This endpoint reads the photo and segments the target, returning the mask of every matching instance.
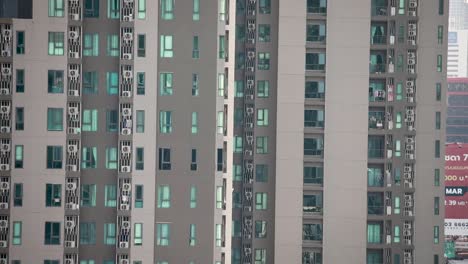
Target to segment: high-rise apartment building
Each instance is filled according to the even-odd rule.
[[[236,1],[216,0],[46,0],[42,5],[33,0],[31,19],[0,18],[0,118],[0,263],[156,264],[257,264],[290,263],[414,264],[443,263],[443,184],[438,184],[443,171],[445,101],[448,1],[386,0],[240,0]]]
[[[450,31],[448,34],[447,74],[447,78],[463,78],[468,77],[468,30],[459,30],[455,31]]]
[[[468,143],[468,127],[467,129],[468,121],[468,107],[467,109],[468,101],[468,78],[448,78],[448,86],[447,99],[448,105],[447,109],[446,130],[446,142],[451,143]]]

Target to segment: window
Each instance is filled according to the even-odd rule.
[[[107,245],[115,245],[116,241],[116,224],[114,223],[105,223],[104,226],[104,244]]]
[[[136,132],[139,133],[144,133],[145,127],[145,111],[143,110],[137,110],[136,113]]]
[[[444,0],[439,0],[438,10],[438,14],[440,15],[444,15]]]
[[[241,252],[240,248],[232,248],[232,254],[231,261],[232,259],[231,263],[234,264],[241,264]]]
[[[64,72],[59,70],[48,70],[48,93],[63,93],[64,89]]]
[[[435,254],[434,256],[434,260],[433,264],[439,264],[439,255]]]
[[[440,140],[435,140],[435,158],[440,158]]]
[[[19,93],[24,93],[25,89],[25,73],[24,69],[17,69],[16,72],[16,92]]]
[[[192,58],[197,59],[199,58],[199,40],[198,36],[194,36],[193,39],[193,45],[192,54]]]
[[[108,35],[107,36],[107,56],[119,57],[120,51],[119,35],[115,34],[110,34]]]
[[[146,17],[146,0],[138,0],[138,11],[137,9],[138,15],[138,19],[145,19]]]
[[[394,200],[394,214],[400,214],[400,197],[395,197]]]
[[[235,237],[240,238],[242,234],[241,227],[241,222],[238,220],[232,220],[232,237]]]
[[[317,166],[311,167],[308,166],[304,167],[304,173],[303,171],[304,178],[303,180],[305,184],[323,184],[323,167],[315,167]]]
[[[216,232],[215,237],[215,243],[216,247],[221,247],[223,243],[222,234],[222,225],[220,224],[216,224],[216,229],[215,227]]]
[[[226,41],[225,36],[219,36],[219,51],[218,58],[221,59],[225,59],[226,57]]]
[[[161,0],[161,18],[164,20],[170,20],[174,19],[174,0]]]
[[[23,184],[21,183],[15,183],[14,186],[14,190],[13,205],[16,207],[22,207],[23,203]]]
[[[224,96],[225,94],[225,84],[226,86],[225,79],[225,74],[221,74],[223,73],[219,74],[218,75],[218,96]]]
[[[442,55],[437,55],[437,72],[442,72]]]
[[[198,96],[199,94],[199,75],[197,74],[193,74],[192,77],[192,96]]]
[[[146,39],[144,34],[138,34],[138,43],[137,56],[140,57],[145,57],[146,55]]]
[[[106,147],[106,169],[117,169],[117,165],[118,161],[117,159],[118,155],[118,152],[116,147]]]
[[[321,42],[325,40],[326,34],[326,29],[325,24],[309,24],[307,25],[306,34],[306,41],[311,42]]]
[[[266,249],[255,249],[255,264],[266,264]]]
[[[323,233],[321,224],[303,224],[303,235],[302,239],[306,241],[321,241],[322,239],[322,233]]]
[[[172,95],[173,93],[173,73],[160,73],[160,95]]]
[[[226,19],[226,0],[218,0],[219,3],[218,6],[219,20],[221,21],[225,21]]]
[[[85,245],[95,245],[96,243],[96,224],[93,222],[80,222],[80,226],[79,230],[80,236],[80,244]]]
[[[159,124],[160,129],[160,133],[167,134],[172,132],[172,112],[170,111],[160,111],[160,126]]]
[[[98,33],[92,33],[94,34],[89,33],[85,33],[84,35],[83,48],[83,56],[98,56],[99,54],[99,37]],[[110,1],[112,0],[108,0]]]
[[[13,224],[13,235],[12,244],[15,245],[21,245],[22,235],[22,222],[20,221],[14,221]]]
[[[268,109],[257,109],[257,126],[268,126]]]
[[[232,198],[233,200],[233,208],[242,208],[242,197],[241,193],[237,192],[233,192]]]
[[[135,208],[143,208],[143,200],[144,198],[143,193],[144,188],[143,185],[135,185]]]
[[[108,0],[107,3],[107,17],[110,19],[119,19],[120,17],[120,0]]]
[[[237,40],[235,41],[244,42],[245,40],[246,33],[245,28],[246,30],[245,25],[241,24],[236,24],[235,32],[236,34],[235,38]],[[239,4],[239,1],[238,2]]]
[[[384,204],[383,197],[383,193],[378,193],[376,192],[372,193],[368,192],[368,206],[367,204],[368,210],[368,214],[371,215],[382,215],[384,211]],[[395,203],[395,207],[396,209],[396,205]]]
[[[118,129],[118,118],[119,120],[118,111],[116,110],[107,110],[106,115],[106,126],[107,132],[116,132]]]
[[[196,225],[194,224],[190,224],[189,237],[189,246],[195,246],[196,244]]]
[[[436,83],[436,101],[441,101],[442,94],[441,89],[441,83]]]
[[[16,40],[16,55],[25,54],[25,32],[23,31],[17,31],[16,34],[17,39]]]
[[[257,97],[260,98],[265,98],[269,97],[269,81],[265,80],[261,80],[257,82]]]
[[[143,241],[143,223],[135,223],[134,226],[134,245],[142,245]]]
[[[98,18],[99,16],[99,0],[85,0],[84,7],[84,17],[87,18]]]
[[[265,221],[255,221],[255,237],[258,238],[266,238],[267,231],[266,226],[267,228],[267,222]]]
[[[325,53],[306,53],[306,70],[325,70]]]
[[[92,110],[87,109],[83,111],[83,117],[82,130],[85,131],[97,131],[97,122],[98,122],[97,118],[98,114],[96,109],[92,109]]]
[[[305,110],[304,113],[304,126],[306,127],[323,128],[324,126],[324,111],[322,110]]]
[[[242,80],[236,80],[234,84],[235,85],[234,88],[235,89],[234,94],[235,97],[240,98],[244,97],[244,81]]]
[[[171,150],[168,148],[159,148],[159,170],[171,170]]]
[[[170,242],[170,224],[168,223],[157,223],[157,229],[156,231],[157,235],[156,244],[159,246],[168,246]]]
[[[60,245],[60,223],[58,222],[45,222],[45,237],[44,244],[47,245]]]
[[[223,148],[218,148],[217,151],[217,171],[224,171],[225,166],[224,164],[223,151],[224,153]]]
[[[307,0],[307,13],[316,14],[325,14],[327,10],[327,1],[325,0]]]
[[[268,165],[264,164],[256,164],[255,169],[255,176],[256,182],[267,182],[268,180]]]
[[[46,184],[46,207],[60,207],[61,205],[61,184]]]
[[[434,244],[439,244],[439,226],[434,226],[433,233],[434,240]]]
[[[270,14],[271,12],[271,5],[270,0],[260,0],[259,3],[259,13],[262,14]]]
[[[63,17],[64,15],[64,0],[49,0],[48,3],[48,13],[49,17]]]
[[[196,208],[197,206],[197,188],[195,186],[191,186],[190,193],[190,208]]]
[[[323,147],[323,139],[319,138],[305,138],[304,141],[304,155],[311,155],[315,156],[322,155]]]
[[[44,264],[60,264],[60,261],[58,260],[44,260]]]
[[[159,185],[158,188],[158,201],[157,208],[170,208],[170,186],[166,185]]]
[[[193,0],[193,21],[198,21],[200,18],[200,0]]]
[[[84,72],[83,75],[83,94],[97,94],[98,92],[98,73],[94,71],[95,72]]]
[[[64,54],[64,33],[62,32],[49,32],[48,35],[48,55],[59,56],[65,55]]]
[[[197,163],[197,151],[196,149],[192,149],[191,152],[191,157],[190,170],[192,171],[196,171],[198,166]]]
[[[258,210],[266,210],[267,208],[267,193],[257,192],[255,196],[255,209]]]
[[[303,211],[304,213],[315,214],[322,213],[323,203],[322,194],[320,193],[316,193],[318,194],[307,195],[303,195]]]
[[[191,133],[194,134],[198,133],[198,113],[196,112],[192,112],[191,119]]]
[[[324,98],[325,83],[322,81],[306,81],[305,88],[305,98],[317,99]]]
[[[95,147],[83,147],[82,156],[82,161],[81,168],[85,169],[92,168],[96,168],[97,162],[97,148]]]
[[[107,72],[106,75],[107,89],[107,93],[110,95],[117,95],[119,90],[119,76],[117,72]]]
[[[368,179],[368,186],[371,187],[383,187],[384,181],[384,173],[382,168],[369,168],[367,169]]]
[[[243,112],[244,112],[242,107],[236,107],[234,110],[234,126],[236,127],[240,127],[242,126],[244,117],[243,116]]]
[[[258,70],[269,70],[270,68],[270,53],[266,52],[259,52],[258,55]]]
[[[443,44],[443,27],[444,26],[440,25],[439,24],[437,34],[438,44]]]
[[[367,242],[370,243],[375,243],[379,244],[382,243],[382,224],[380,223],[368,223],[367,226]]]
[[[234,152],[235,153],[242,153],[243,147],[243,137],[241,136],[234,136],[234,142],[233,140],[234,148],[233,146]]]
[[[24,154],[23,149],[24,151],[24,146],[22,145],[16,145],[15,148],[15,168],[20,169],[18,168],[23,168],[23,164]]]
[[[173,45],[173,36],[171,35],[161,35],[160,38],[160,57],[163,58],[171,58],[174,56]],[[166,1],[171,1],[169,0],[162,0],[163,2]]]
[[[441,112],[436,112],[435,115],[435,128],[436,130],[440,130],[441,128]]]
[[[261,42],[270,42],[271,39],[270,34],[270,25],[262,24],[258,26],[258,41]]]
[[[434,197],[434,215],[439,215],[440,209],[440,198],[438,197]]]
[[[219,134],[223,134],[224,132],[224,112],[222,111],[218,111],[217,114],[217,133]]]
[[[145,95],[145,73],[143,72],[138,72],[137,75],[137,95]]]
[[[88,207],[95,207],[96,205],[96,185],[94,184],[83,184],[81,187],[81,206]]]
[[[268,137],[264,136],[258,136],[260,137],[256,137],[256,153],[259,154],[266,154],[268,151]]]
[[[136,150],[136,154],[135,169],[138,170],[144,170],[144,148],[142,147],[137,147]]]
[[[217,186],[216,189],[216,208],[218,209],[222,209],[224,204],[223,199],[223,187],[221,186]]]
[[[399,4],[398,5],[398,14],[403,15],[405,12],[405,0],[398,0]]]
[[[105,185],[105,202],[104,206],[107,207],[116,207],[117,203],[117,190],[116,185]]]
[[[62,146],[47,146],[47,169],[61,169],[62,167]]]
[[[396,243],[400,243],[400,226],[395,225],[394,228],[394,241],[392,242]]]
[[[440,169],[434,169],[434,186],[438,186],[436,187],[440,186]]]

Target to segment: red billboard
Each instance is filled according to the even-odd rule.
[[[445,184],[446,188],[445,191],[446,195],[445,204],[446,209],[445,218],[448,219],[468,219],[468,144],[454,143],[450,144],[447,144],[446,148],[445,163]]]

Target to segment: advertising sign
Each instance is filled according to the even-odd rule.
[[[454,143],[446,145],[445,166],[445,218],[446,252],[446,256],[450,258],[468,258],[468,144]]]

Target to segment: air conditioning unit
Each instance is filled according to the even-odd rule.
[[[130,15],[127,15],[123,16],[123,21],[128,22],[129,22],[133,21],[133,17]]]
[[[73,165],[69,164],[70,165],[66,165],[66,170],[69,171],[77,171],[77,165]]]
[[[10,133],[11,129],[9,128],[11,127],[3,126],[1,127],[0,128],[0,133]]]
[[[4,229],[8,227],[8,221],[6,220],[0,220],[0,228],[3,228]]]
[[[252,107],[247,107],[246,109],[246,113],[250,115],[254,113],[254,108]]]
[[[127,4],[133,3],[133,0],[124,0],[124,3]]]
[[[131,135],[131,131],[132,132],[130,128],[123,128],[122,130],[122,134],[125,135]]]
[[[408,58],[415,58],[416,56],[415,52],[408,52]]]
[[[79,14],[71,14],[71,19],[75,21],[79,21],[80,19],[80,18]]]
[[[2,67],[2,74],[6,76],[10,76],[12,72],[10,67]]]
[[[251,87],[248,86],[253,86],[254,84],[254,80],[249,79],[248,81],[247,79],[247,85],[250,89]]]
[[[6,171],[10,170],[10,165],[8,164],[0,164],[0,171]]]
[[[416,8],[417,6],[417,1],[410,1],[409,4],[409,8]]]
[[[415,65],[416,62],[415,59],[408,59],[408,65]]]
[[[252,163],[248,163],[246,166],[246,170],[249,171],[253,171],[253,169],[254,165]]]
[[[414,110],[412,109],[408,109],[407,111],[406,109],[406,114],[410,116],[413,116],[414,114]]]
[[[133,39],[133,34],[128,32],[127,32],[123,34],[123,40],[126,42],[132,41]]]
[[[66,259],[65,262],[65,264],[75,264],[75,261],[72,259]]]
[[[1,88],[0,90],[0,94],[3,95],[9,95],[10,94],[10,90],[7,88]]]
[[[254,72],[255,70],[255,68],[253,67],[246,67],[247,71]]]
[[[252,251],[250,247],[245,247],[244,250],[244,254],[247,255],[251,255],[251,251]]]
[[[122,115],[126,117],[131,116],[132,111],[131,108],[123,108],[122,111]]]
[[[66,203],[65,206],[65,208],[71,210],[75,210],[79,208],[77,204],[73,203]]]
[[[410,34],[408,35],[412,37],[416,36],[416,30],[409,30],[408,34]]]
[[[124,154],[130,154],[131,152],[131,147],[129,146],[122,146],[121,148],[121,152]]]
[[[409,87],[407,88],[406,89],[406,93],[409,94],[414,94],[414,88],[410,87]]]
[[[119,262],[119,264],[130,264],[130,261],[127,259],[120,259]]]
[[[8,203],[0,203],[0,209],[4,210],[8,209],[9,205]]]
[[[7,241],[3,240],[1,241],[0,242],[0,248],[6,248],[8,245]]]
[[[249,200],[252,199],[252,192],[250,191],[246,191],[245,193],[245,197]]]
[[[69,182],[67,183],[66,184],[66,190],[68,191],[72,191],[76,190],[77,186],[77,184],[73,182]]]
[[[76,246],[76,245],[75,241],[65,241],[65,247],[70,248],[75,248]],[[66,261],[68,260],[73,261],[74,260],[68,259]],[[70,262],[72,263],[74,262]]]
[[[8,262],[6,258],[0,258],[0,264],[8,264]]]
[[[68,128],[68,133],[71,134],[78,134],[80,133],[80,129],[75,127],[70,127],[72,128]]]
[[[79,52],[72,52],[71,50],[70,54],[70,58],[74,58],[77,59],[81,56],[79,56]]]
[[[9,38],[12,36],[12,32],[11,29],[3,29],[2,32],[2,36],[3,34],[4,38]]]
[[[121,228],[127,230],[129,229],[131,224],[130,225],[130,221],[122,221],[121,226]]]
[[[409,144],[414,144],[415,142],[414,138],[408,137],[410,138],[406,138],[406,143]]]
[[[255,23],[249,22],[248,25],[248,30],[251,31],[255,30]]]
[[[10,57],[11,55],[11,54],[10,50],[3,50],[1,54],[2,57]]]
[[[411,166],[405,166],[404,168],[404,172],[411,172],[412,170]]]
[[[132,58],[132,54],[130,53],[124,53],[122,57],[124,60],[131,60]]]
[[[67,149],[68,153],[72,153],[74,154],[78,152],[78,145],[73,144],[69,144]]]
[[[130,172],[130,166],[121,166],[121,172],[127,173]]]
[[[123,210],[128,211],[130,208],[131,207],[127,204],[120,204],[120,210]]]
[[[408,172],[405,172],[404,174],[404,178],[409,181],[413,180],[412,179],[412,173]]]
[[[131,184],[129,183],[123,183],[122,188],[122,189],[126,191],[130,191],[131,189]]]
[[[75,79],[79,78],[79,71],[76,69],[70,69],[69,72],[69,77],[73,79]]]
[[[406,150],[412,150],[410,151],[414,150],[414,145],[407,144],[406,146]]]
[[[405,223],[404,225],[404,229],[411,229],[411,223]]]
[[[79,4],[79,0],[69,0],[69,4],[72,5],[78,5]]]
[[[75,223],[76,222],[69,220],[65,222],[65,228],[68,229],[73,229],[75,227]]]
[[[403,236],[411,236],[411,231],[409,230],[404,230],[403,234],[405,235]]]
[[[131,97],[132,93],[129,91],[123,91],[122,94],[123,97]]]
[[[123,77],[124,79],[128,79],[133,78],[133,72],[130,70],[124,70],[123,73]]]
[[[69,38],[73,40],[77,40],[79,37],[79,33],[76,31],[69,31]]]
[[[247,56],[249,59],[253,59],[255,56],[255,52],[251,51],[250,50],[247,54]]]
[[[1,152],[8,152],[12,149],[11,148],[10,144],[4,143],[2,144],[1,145]]]
[[[78,107],[69,107],[68,110],[68,114],[71,115],[77,115],[79,114],[79,110]]]

